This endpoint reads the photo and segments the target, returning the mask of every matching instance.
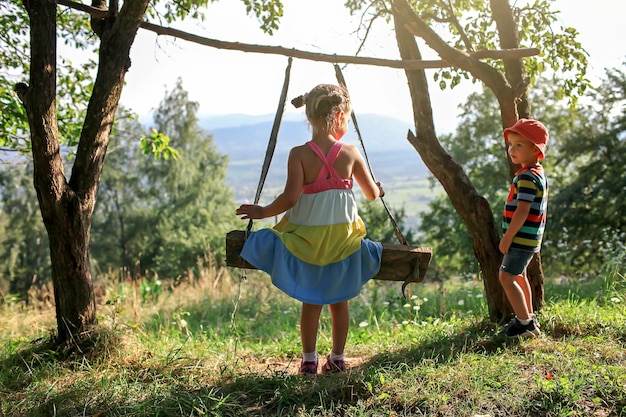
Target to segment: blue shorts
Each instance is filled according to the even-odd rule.
[[[518,249],[514,248],[510,248],[508,253],[504,255],[500,269],[501,272],[505,272],[514,276],[522,275],[524,271],[529,264],[535,252]]]

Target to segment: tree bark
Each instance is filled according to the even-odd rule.
[[[505,321],[512,313],[512,309],[499,282],[498,273],[502,257],[498,248],[500,237],[499,228],[493,220],[494,216],[487,201],[478,194],[462,169],[441,147],[435,134],[425,70],[406,70],[414,111],[416,135],[409,132],[409,139],[433,174],[443,186],[457,212],[466,226],[472,238],[474,252],[480,265],[485,287],[490,319],[496,322]],[[397,39],[402,59],[418,60],[421,56],[414,37],[420,37],[444,60],[456,67],[467,71],[493,91],[499,102],[503,128],[511,126],[517,119],[519,110],[527,114],[530,110],[526,97],[527,80],[524,76],[523,64],[520,59],[505,59],[505,74],[499,71],[466,52],[453,48],[433,31],[415,12],[406,0],[394,0],[392,8]],[[518,34],[508,0],[491,0],[492,12],[498,28],[503,48],[519,48]],[[531,279],[534,307],[539,308],[543,302],[543,274],[540,279]],[[529,268],[529,277],[541,268],[539,258],[535,257]]]
[[[514,101],[514,110],[507,106],[501,106],[502,123],[505,128],[511,126],[520,118],[532,118],[531,106],[528,100],[527,89],[529,81],[525,74],[524,66],[521,59],[513,59],[506,56],[503,60],[506,78],[513,91]],[[508,0],[490,0],[492,14],[498,30],[501,48],[519,48],[519,33]],[[540,253],[537,253],[532,259],[527,269],[527,275],[532,291],[533,310],[539,310],[544,304],[544,277]],[[520,165],[513,164],[507,152],[506,156],[508,160],[510,178],[512,179],[515,172],[520,169]]]
[[[30,124],[34,170],[34,182],[44,223],[50,240],[51,265],[57,320],[57,343],[72,342],[96,322],[96,310],[89,254],[90,227],[98,187],[110,134],[121,93],[125,74],[130,65],[129,51],[147,7],[147,0],[127,2],[118,16],[115,10],[101,25],[100,65],[84,123],[70,180],[66,181],[59,142],[56,108],[56,3],[45,0],[28,0],[23,3],[30,17],[31,51],[30,85],[18,84],[15,88],[26,109]]]
[[[489,204],[476,190],[460,165],[441,147],[435,131],[427,80],[424,70],[412,70],[406,71],[414,112],[414,121],[416,128],[416,135],[409,131],[408,139],[420,155],[425,164],[442,185],[455,209],[466,225],[473,241],[474,252],[481,266],[490,319],[500,321],[503,313],[502,302],[505,297],[498,280],[499,256],[493,256],[498,253],[499,236]],[[396,13],[394,17],[395,30],[400,54],[403,59],[420,59],[421,55],[413,35],[406,30],[403,19]]]

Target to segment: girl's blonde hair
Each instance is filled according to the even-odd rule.
[[[330,132],[335,126],[335,115],[339,112],[343,112],[348,118],[352,111],[351,102],[348,92],[343,86],[330,84],[320,84],[315,87],[309,92],[292,100],[292,104],[298,108],[305,104],[306,106],[305,112],[308,119],[312,126],[318,126],[321,121]]]

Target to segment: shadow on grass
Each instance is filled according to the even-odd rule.
[[[289,375],[284,372],[269,371],[258,373],[235,374],[226,370],[220,375],[190,378],[186,367],[165,370],[159,365],[146,366],[139,364],[127,371],[134,374],[126,380],[128,392],[120,392],[125,386],[118,381],[107,381],[104,376],[78,377],[78,383],[65,383],[57,388],[41,386],[47,371],[58,372],[60,367],[79,372],[89,372],[88,368],[79,370],[81,361],[77,351],[67,355],[58,354],[43,342],[13,354],[0,362],[5,380],[0,383],[1,392],[13,401],[22,401],[28,394],[30,406],[11,408],[11,414],[0,414],[18,417],[99,415],[104,416],[190,416],[201,415],[224,416],[294,416],[306,410],[303,415],[337,416],[358,415],[373,415],[370,403],[380,404],[377,375],[381,369],[389,370],[418,367],[426,360],[430,366],[448,365],[467,352],[495,355],[515,341],[486,335],[493,331],[489,322],[480,322],[465,329],[462,334],[436,336],[426,343],[407,349],[375,355],[367,362],[351,369],[348,373],[312,378]],[[426,415],[430,412],[429,405],[416,402],[409,405],[393,397],[384,400],[384,412],[399,415]],[[570,398],[559,399],[557,391],[550,398],[544,396],[533,402],[535,415],[546,415],[545,410],[559,402],[571,404]],[[82,355],[105,355],[105,349],[84,350]],[[115,343],[115,339],[106,339],[102,344]],[[523,415],[531,415],[529,410],[518,410]],[[625,404],[614,404],[618,409]]]
[[[376,378],[377,370],[403,366],[414,367],[426,360],[437,363],[449,363],[467,351],[494,354],[508,342],[479,336],[489,331],[489,323],[479,323],[458,335],[435,337],[426,344],[392,353],[381,353],[360,366],[352,368],[349,373],[312,378],[289,375],[285,372],[270,371],[239,374],[226,370],[220,375],[188,377],[186,367],[165,370],[159,365],[137,364],[122,371],[124,380],[109,380],[103,375],[90,374],[89,367],[83,368],[81,363],[101,360],[109,347],[117,342],[110,333],[92,335],[82,346],[71,351],[55,351],[50,344],[41,342],[16,352],[1,361],[3,379],[0,383],[0,391],[15,401],[23,400],[31,403],[26,410],[11,413],[14,417],[29,416],[68,416],[89,415],[112,416],[150,416],[154,415],[177,416],[199,415],[234,416],[250,415],[265,416],[294,416],[301,410],[307,410],[308,415],[346,415],[351,408],[366,410],[379,382]],[[41,382],[53,379],[52,373],[62,374],[65,378],[73,371],[80,373],[75,384],[66,382],[57,386],[43,387]],[[404,407],[390,400],[385,404],[391,409]],[[127,392],[117,392],[126,385],[130,385]]]
[[[353,380],[348,374],[314,378],[305,378],[280,372],[236,374],[225,372],[217,378],[213,375],[191,378],[192,384],[185,383],[190,380],[187,368],[165,369],[161,365],[128,367],[124,372],[126,380],[110,380],[99,372],[85,377],[85,372],[90,373],[89,369],[80,369],[80,359],[75,355],[63,357],[42,344],[23,349],[0,361],[3,377],[0,383],[0,416],[22,417],[59,416],[197,416],[201,415],[226,416],[294,416],[299,409],[318,410],[320,415],[343,415],[341,411],[359,398],[368,397],[363,381]],[[46,381],[55,380],[50,373],[62,374],[63,383],[44,386]],[[78,374],[75,383],[68,381],[73,370]]]
[[[452,335],[444,335],[438,336],[414,347],[390,353],[386,352],[373,356],[366,366],[379,366],[390,363],[401,363],[411,366],[415,366],[426,360],[432,363],[449,363],[465,353],[477,353],[489,355],[498,353],[502,349],[518,342],[518,340],[499,336],[494,331],[492,323],[486,320],[465,328],[463,332]]]
[[[426,416],[430,411],[428,403],[415,401],[411,406],[394,397],[379,401],[380,370],[402,373],[404,369],[418,367],[427,361],[430,366],[450,365],[466,353],[497,355],[518,341],[494,335],[493,324],[484,319],[464,328],[456,334],[434,334],[427,340],[411,347],[392,352],[382,352],[345,374],[307,378],[276,371],[237,373],[225,370],[219,375],[196,375],[190,379],[189,368],[164,369],[160,366],[139,364],[123,369],[124,381],[110,381],[103,375],[89,374],[90,370],[83,367],[81,359],[86,356],[87,362],[101,360],[117,342],[114,334],[104,333],[94,334],[77,349],[60,351],[45,341],[39,341],[24,349],[10,353],[0,361],[0,393],[13,403],[10,415],[2,405],[0,414],[18,417],[99,415],[104,416],[189,416],[202,415],[225,416],[293,416],[306,411],[305,415],[343,416],[348,415],[378,415],[367,407],[384,402],[385,414]],[[264,309],[256,299],[241,302],[239,307],[243,322],[256,317],[253,325],[246,325],[246,336],[262,339],[277,328],[274,322],[267,329],[262,326],[266,315],[278,314],[289,306],[267,301]],[[200,303],[185,306],[194,331],[201,331],[200,325],[222,329],[229,316],[223,311],[232,311],[233,303],[227,300],[211,304],[216,314],[207,313],[207,305]],[[570,397],[559,398],[560,392],[549,393],[539,392],[532,403],[537,409],[520,411],[520,415],[546,415],[546,410],[557,404],[571,405]],[[542,330],[550,338],[578,337],[597,330],[592,322],[585,329],[569,327],[564,323],[547,323]],[[69,370],[83,373],[75,383],[66,383],[44,388],[43,382],[53,380],[52,374],[70,374]],[[299,315],[291,313],[280,317],[292,333]],[[619,391],[605,397],[616,398],[613,409],[625,409],[624,397]],[[621,327],[615,334],[615,340],[626,341],[626,327]],[[151,318],[145,330],[154,332],[160,324]]]

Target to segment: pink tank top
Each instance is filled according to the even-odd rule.
[[[318,157],[322,160],[323,164],[314,182],[303,186],[302,191],[305,194],[311,194],[332,189],[352,189],[353,185],[353,178],[345,179],[340,176],[338,172],[334,169],[333,165],[342,147],[343,143],[338,141],[333,144],[327,155],[324,155],[318,145],[311,141],[306,143],[309,148],[315,152]]]

